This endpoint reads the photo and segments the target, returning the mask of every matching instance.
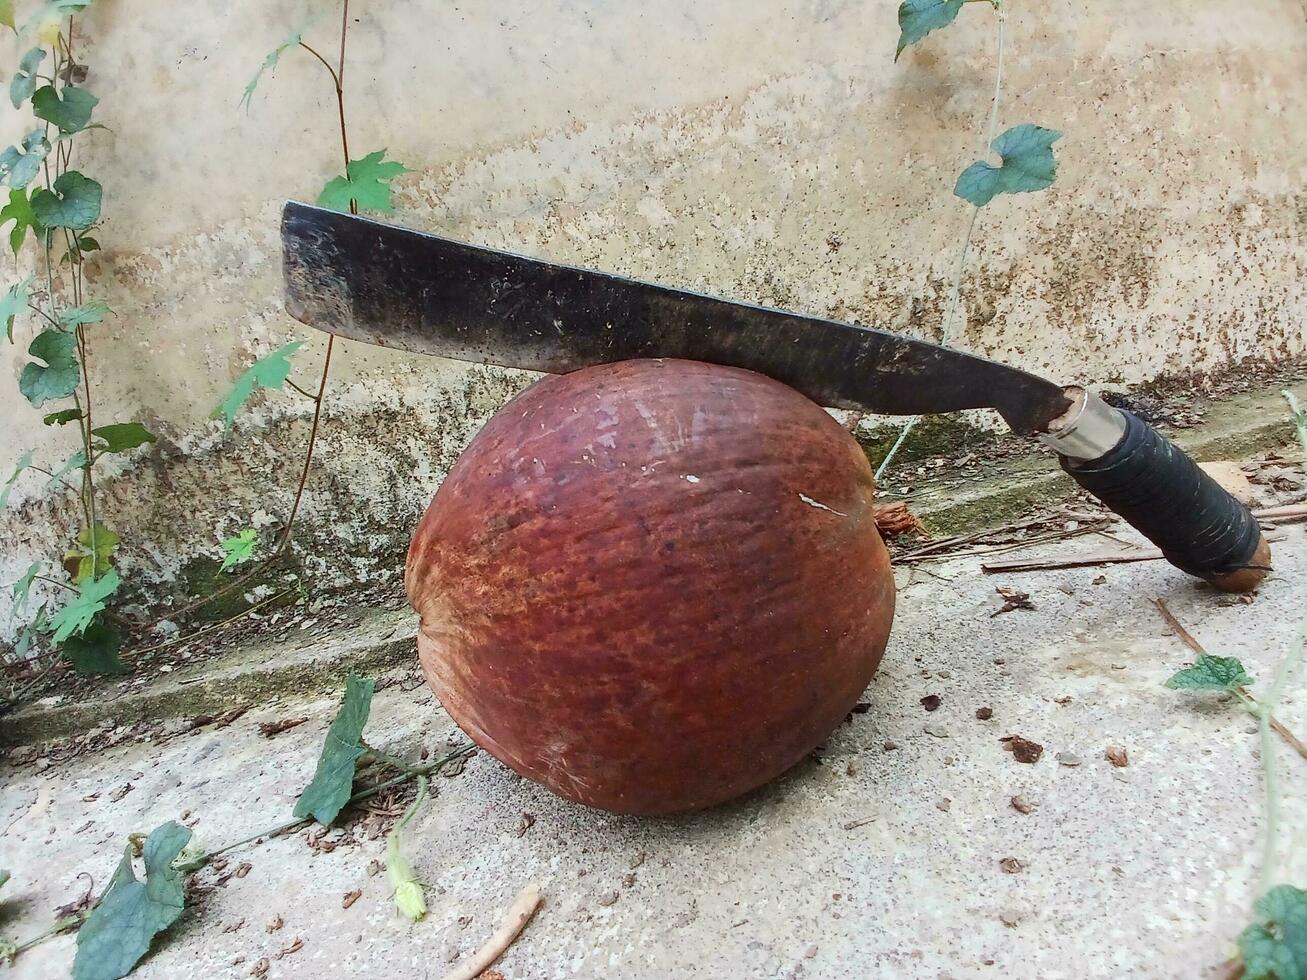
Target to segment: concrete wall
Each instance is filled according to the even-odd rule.
[[[984,5],[966,5],[957,23],[892,62],[897,30],[893,0],[664,0],[501,0],[483,5],[426,0],[356,2],[346,79],[353,155],[384,147],[413,171],[397,180],[398,221],[473,241],[776,305],[937,337],[967,207],[950,194],[955,175],[976,157],[994,75],[994,17]],[[1299,0],[1260,0],[1234,8],[1221,0],[1077,3],[1012,0],[1001,128],[1028,120],[1063,131],[1058,182],[1049,192],[1000,199],[983,212],[963,296],[967,316],[956,343],[1059,378],[1128,381],[1304,352],[1307,147],[1300,87],[1307,72],[1307,33]],[[122,562],[139,579],[166,579],[248,521],[275,527],[287,510],[310,405],[294,393],[266,398],[228,435],[206,417],[239,369],[291,336],[309,340],[295,375],[308,384],[325,343],[281,313],[276,217],[285,198],[309,198],[340,168],[333,97],[325,70],[303,52],[290,52],[257,91],[249,114],[237,109],[242,88],[267,52],[298,25],[324,51],[336,43],[332,4],[266,0],[200,4],[97,0],[78,31],[106,130],[86,137],[76,165],[105,185],[104,245],[87,274],[118,315],[95,330],[91,357],[100,417],[143,418],[163,438],[106,485],[105,513],[130,542]],[[523,377],[345,344],[334,373],[321,458],[310,485],[306,531],[320,574],[390,575],[408,529],[460,446]],[[5,516],[0,581],[63,546],[72,510],[25,476]],[[21,327],[0,379],[0,470],[35,445],[39,462],[67,456],[74,434],[46,429],[15,389],[30,328]],[[10,140],[25,124],[5,103],[1,135]],[[16,63],[16,46],[3,41],[3,64]]]

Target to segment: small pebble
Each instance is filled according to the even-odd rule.
[[[1019,812],[1023,814],[1029,814],[1034,808],[1032,803],[1023,796],[1018,795],[1011,797],[1010,802],[1011,806]]]
[[[895,742],[891,741],[887,741],[883,742],[883,750],[887,752],[897,750],[900,746]]]
[[[948,679],[951,677],[951,673],[946,670],[941,670],[936,672],[936,677],[940,679]]]
[[[944,797],[937,801],[936,804],[937,809],[947,812],[951,807],[951,798]]]
[[[1005,857],[999,863],[1001,870],[1006,873],[1013,874],[1020,872],[1024,867],[1023,863],[1015,857]]]
[[[1016,927],[1021,921],[1021,914],[1016,910],[1008,908],[1000,911],[999,917],[1006,927]]]
[[[1056,760],[1063,766],[1073,767],[1081,765],[1082,760],[1077,755],[1067,752],[1060,752],[1055,755]]]
[[[992,718],[993,714],[993,709],[988,706],[983,706],[975,710],[975,717],[979,720],[988,720]]]
[[[804,954],[805,958],[811,959],[815,957],[819,947],[815,944],[812,945],[808,946]]]
[[[949,738],[949,733],[942,726],[932,725],[926,725],[923,729],[925,733],[937,738]]]
[[[611,906],[617,902],[620,894],[616,891],[609,891],[598,897],[597,904],[606,907]]]

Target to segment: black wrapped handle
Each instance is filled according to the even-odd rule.
[[[1061,457],[1063,467],[1076,481],[1154,543],[1171,564],[1228,592],[1249,592],[1270,572],[1270,553],[1258,523],[1247,508],[1199,468],[1188,455],[1133,414],[1121,410],[1126,423],[1126,432],[1115,447],[1098,459],[1086,461]]]

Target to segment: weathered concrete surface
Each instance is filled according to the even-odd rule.
[[[748,4],[636,3],[511,2],[484,8],[425,0],[378,0],[356,10],[346,82],[354,153],[385,147],[413,171],[398,180],[398,220],[473,241],[936,337],[966,213],[950,192],[956,174],[976,157],[995,65],[992,13],[969,4],[956,24],[894,62],[894,3],[792,0]],[[1133,382],[1168,371],[1214,369],[1252,355],[1281,357],[1304,351],[1303,198],[1307,138],[1291,117],[1307,54],[1299,2],[1274,0],[1232,12],[1221,0],[1080,4],[1010,4],[1003,126],[1030,120],[1062,130],[1059,183],[1047,193],[1002,200],[984,211],[956,342],[1058,377]],[[242,0],[212,8],[123,0],[90,7],[77,36],[108,130],[87,134],[76,164],[106,186],[103,249],[87,268],[91,296],[106,299],[118,315],[96,328],[91,355],[101,418],[142,418],[162,437],[106,486],[105,515],[126,541],[121,560],[129,581],[167,581],[245,524],[274,529],[286,516],[309,405],[293,393],[268,397],[228,436],[206,416],[236,372],[292,335],[315,340],[298,358],[300,381],[313,377],[323,345],[281,313],[276,210],[287,197],[311,197],[340,167],[329,78],[309,56],[292,51],[263,83],[248,115],[236,103],[266,51],[307,21],[309,42],[330,49],[335,15],[297,0]],[[379,576],[459,446],[524,378],[343,345],[305,513],[308,567],[322,580]],[[31,473],[15,488],[16,509],[0,518],[0,580],[14,579],[33,557],[62,554],[74,512]],[[46,429],[10,383],[0,385],[0,475],[30,446],[44,465],[72,451],[72,432]],[[17,377],[32,327],[21,323],[6,372]],[[4,109],[0,136],[19,134],[27,120]],[[7,36],[0,44],[6,66],[18,56]]]
[[[1261,783],[1251,719],[1230,701],[1167,690],[1161,684],[1192,655],[1163,625],[1149,598],[1159,596],[1213,652],[1240,657],[1264,688],[1307,610],[1307,531],[1298,526],[1277,548],[1277,572],[1250,606],[1208,590],[1161,563],[990,578],[971,557],[900,575],[899,615],[884,667],[865,695],[871,708],[836,730],[823,756],[732,805],[676,819],[617,818],[563,803],[479,754],[458,779],[437,779],[439,794],[412,824],[410,839],[418,874],[429,884],[429,919],[410,927],[393,912],[385,879],[365,871],[385,846],[357,831],[330,854],[314,854],[301,834],[233,853],[253,869],[207,895],[135,974],[143,978],[243,977],[258,960],[303,939],[301,950],[270,962],[269,977],[438,976],[481,943],[516,890],[530,879],[541,883],[546,905],[499,966],[508,978],[675,978],[1013,977],[1215,977],[1260,888]],[[0,811],[0,864],[15,872],[0,904],[0,934],[30,935],[85,887],[82,870],[105,882],[126,835],[190,813],[201,841],[210,847],[285,820],[308,777],[335,699],[275,704],[214,730],[77,758],[37,776],[30,767],[7,774]],[[377,695],[368,738],[412,758],[423,745],[438,753],[457,732],[425,690],[393,686]],[[1278,743],[1285,842],[1307,831],[1307,766]],[[73,939],[61,937],[20,958],[16,978],[62,977],[73,953]],[[1019,765],[998,741],[1015,732],[1045,746],[1039,763]],[[1300,732],[1307,727],[1303,671],[1288,692],[1281,718]],[[1037,608],[997,615],[996,584],[1025,588]],[[257,722],[306,713],[312,721],[269,742],[257,734]],[[1300,847],[1276,866],[1274,880],[1304,882],[1307,858]],[[1043,548],[1048,557],[1104,547],[1082,540]],[[1109,744],[1127,749],[1129,766],[1117,770],[1102,757]],[[1035,805],[1025,816],[1008,803],[1018,793]],[[919,703],[929,693],[943,698],[932,714]],[[115,804],[108,797],[127,781],[134,788]],[[998,862],[1010,856],[1024,867],[1006,874]],[[341,897],[355,888],[364,895],[346,910]],[[992,720],[974,718],[980,706],[993,707]],[[519,837],[524,812],[536,821]]]
[[[22,744],[79,734],[102,724],[123,725],[142,719],[172,718],[206,713],[217,714],[236,706],[263,702],[276,695],[312,694],[336,689],[351,670],[364,674],[374,673],[411,660],[417,628],[416,616],[407,607],[401,611],[379,610],[366,614],[358,624],[329,638],[309,633],[288,640],[266,639],[243,644],[228,653],[163,674],[141,671],[117,683],[107,683],[90,695],[70,696],[55,694],[0,717],[0,746]]]
[[[334,686],[350,670],[366,672],[387,668],[408,658],[416,632],[416,619],[406,607],[402,610],[374,609],[363,611],[358,622],[326,643],[319,639],[328,626],[314,622],[312,632],[285,639],[240,639],[232,651],[162,674],[137,671],[136,676],[105,686],[94,696],[51,696],[0,716],[0,745],[18,745],[75,734],[104,723],[123,724],[139,719],[215,713],[274,694],[318,692]],[[1006,519],[1080,491],[1060,469],[1051,454],[1031,444],[1026,454],[986,462],[983,469],[954,467],[952,459],[935,474],[924,477],[895,472],[894,476],[912,485],[907,495],[892,481],[882,489],[882,499],[904,499],[936,534],[963,533],[1000,526]],[[1278,384],[1206,404],[1202,423],[1170,434],[1198,460],[1241,458],[1265,449],[1293,445],[1293,428]],[[1287,388],[1307,404],[1307,383],[1287,383]]]

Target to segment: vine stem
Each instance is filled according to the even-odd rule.
[[[1153,601],[1163,619],[1175,634],[1193,651],[1200,657],[1210,656],[1208,651],[1173,614],[1164,600],[1156,597]],[[1307,760],[1307,746],[1286,726],[1272,715],[1268,725],[1292,748]],[[1240,686],[1232,690],[1244,708],[1255,718],[1260,720],[1262,705],[1246,687]]]
[[[1303,447],[1304,455],[1304,464],[1307,468],[1307,415],[1300,406],[1295,393],[1284,388],[1281,393],[1287,402],[1289,406],[1297,432],[1298,438]]]
[[[251,569],[214,591],[178,609],[166,611],[143,625],[153,626],[165,619],[178,617],[195,610],[235,590],[265,570],[283,554],[289,547],[310,471],[320,428],[325,396],[334,349],[335,335],[329,335],[316,395],[292,383],[292,387],[315,402],[310,431],[294,499],[283,531],[272,553]],[[336,97],[342,154],[347,173],[349,161],[348,139],[344,95],[344,77],[349,17],[349,0],[342,0],[342,14],[337,69],[314,48],[300,41],[300,47],[304,48],[324,66],[331,76]],[[350,213],[358,214],[357,201],[350,200]]]
[[[1263,855],[1262,876],[1262,893],[1268,891],[1273,885],[1277,868],[1280,802],[1277,766],[1274,753],[1275,746],[1271,738],[1273,712],[1303,656],[1307,643],[1307,629],[1297,637],[1294,644],[1282,659],[1267,695],[1258,702],[1258,722],[1261,760],[1265,785],[1265,808],[1266,826]]]
[[[85,921],[89,913],[84,911],[70,916],[64,917],[58,920],[43,932],[13,947],[12,952],[15,956],[57,935],[81,926]]]
[[[347,803],[357,803],[417,777],[432,775],[449,763],[469,754],[476,748],[471,744],[466,744],[426,766],[409,767],[400,775],[377,785],[353,794]],[[277,825],[200,855],[180,866],[180,870],[191,872],[199,869],[216,857],[235,849],[262,839],[274,837],[313,821],[313,817],[303,817]]]
[[[132,657],[139,657],[184,641],[188,642],[217,631],[255,612],[259,609],[288,596],[295,589],[291,588],[277,593],[261,601],[257,602],[219,622],[211,624],[192,634],[179,635],[149,646],[131,651]]]
[[[54,327],[59,327],[59,322],[51,318],[48,313],[47,313],[38,306],[29,302],[28,307],[31,311],[35,312],[44,318]]]
[[[274,837],[313,821],[311,816],[286,822],[205,853],[176,866],[179,871],[188,874],[201,869],[217,856],[248,844]],[[376,795],[389,788],[415,778],[422,779],[437,772],[445,765],[473,751],[475,746],[467,744],[428,765],[410,769],[400,776],[351,795],[348,803],[356,803]],[[55,936],[81,926],[94,908],[58,920],[43,932],[14,947],[13,954],[21,953]],[[409,818],[416,807],[410,807],[404,818]]]
[[[29,467],[32,471],[41,473],[53,480],[57,476],[54,472],[46,468],[33,465]],[[60,483],[64,488],[80,492],[80,488],[67,482],[62,475],[58,477]]]
[[[1005,47],[1005,9],[1000,0],[985,0],[991,3],[997,17],[997,51],[994,87],[989,116],[980,153],[981,158],[988,156],[991,145],[995,139],[1001,98]],[[981,209],[973,204],[959,252],[942,327],[941,342],[947,347],[953,339],[953,323],[960,297],[960,289],[970,248]],[[904,425],[890,449],[875,471],[874,477],[878,483],[922,416],[912,416]]]
[[[415,772],[413,768],[401,759],[374,747],[360,738],[360,743],[367,753],[377,761],[390,766],[403,773]]]
[[[1281,661],[1266,697],[1259,704],[1258,716],[1260,751],[1266,791],[1265,797],[1266,833],[1264,843],[1262,874],[1262,890],[1263,894],[1273,886],[1277,864],[1280,805],[1277,767],[1270,735],[1274,710],[1307,649],[1307,628],[1298,635],[1294,645]],[[1304,464],[1307,468],[1307,418],[1301,410],[1295,395],[1286,389],[1281,392],[1288,403],[1304,454]]]

